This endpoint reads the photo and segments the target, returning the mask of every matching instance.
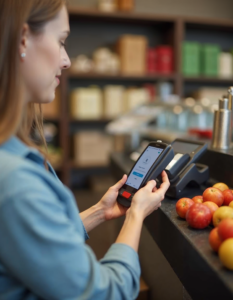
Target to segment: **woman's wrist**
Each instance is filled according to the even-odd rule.
[[[96,204],[80,214],[80,216],[85,227],[87,232],[91,231],[91,230],[99,225],[105,221],[105,216],[103,208],[102,209],[101,205]]]
[[[143,222],[144,220],[144,214],[140,211],[136,211],[138,210],[134,209],[131,207],[126,213],[126,220],[129,219],[133,219],[138,222]]]
[[[105,216],[105,212],[104,208],[99,201],[98,203],[93,206],[92,207],[93,210],[98,218],[100,222],[101,223],[105,221],[106,221]]]

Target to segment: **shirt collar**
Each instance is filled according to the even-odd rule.
[[[43,161],[44,159],[43,157],[37,149],[30,147],[23,143],[21,140],[14,136],[13,135],[10,139],[1,145],[0,146],[0,150],[3,150],[21,157],[27,157],[31,155],[29,154],[33,154],[39,158],[40,157]]]

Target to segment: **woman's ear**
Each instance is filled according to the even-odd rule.
[[[25,58],[26,56],[27,49],[28,45],[28,42],[30,31],[28,24],[25,23],[23,26],[21,33],[21,37],[20,41],[19,52],[21,58]]]

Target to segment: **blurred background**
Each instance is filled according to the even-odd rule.
[[[109,165],[111,153],[124,151],[131,155],[135,150],[142,149],[149,141],[159,139],[169,143],[178,137],[211,140],[213,125],[213,114],[219,99],[227,93],[227,88],[233,84],[233,0],[134,0],[69,0],[69,10],[71,33],[66,47],[73,66],[63,74],[61,84],[57,92],[55,101],[43,107],[44,113],[44,128],[49,150],[49,157],[62,182],[72,189],[75,194],[80,211],[96,203],[106,191],[117,179],[113,178]],[[155,290],[149,278],[157,276],[146,269],[149,257],[155,251],[146,231],[143,231],[140,253],[143,273],[147,283],[141,293],[141,299],[182,299],[184,293],[177,277],[166,279],[170,286],[173,296],[169,292],[166,285],[161,284],[159,289]],[[103,256],[110,244],[114,242],[120,227],[120,223],[113,221],[102,225],[91,233],[89,243],[99,259]],[[168,263],[163,269],[165,279],[167,272],[173,273]],[[174,289],[181,298],[175,296]],[[143,242],[146,238],[146,251]],[[147,252],[147,258],[142,254]]]

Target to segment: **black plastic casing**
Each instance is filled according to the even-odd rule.
[[[155,180],[160,176],[162,172],[174,157],[174,153],[173,149],[170,145],[160,142],[151,142],[142,153],[136,162],[133,166],[129,174],[130,175],[135,166],[148,147],[154,147],[163,149],[163,150],[151,167],[144,178],[138,190],[132,187],[125,184],[119,191],[119,195],[118,196],[117,201],[124,206],[129,207],[131,204],[132,199],[135,193],[141,188],[146,185],[147,182],[151,180]],[[127,199],[121,195],[125,191],[131,194],[131,195],[132,196]]]

